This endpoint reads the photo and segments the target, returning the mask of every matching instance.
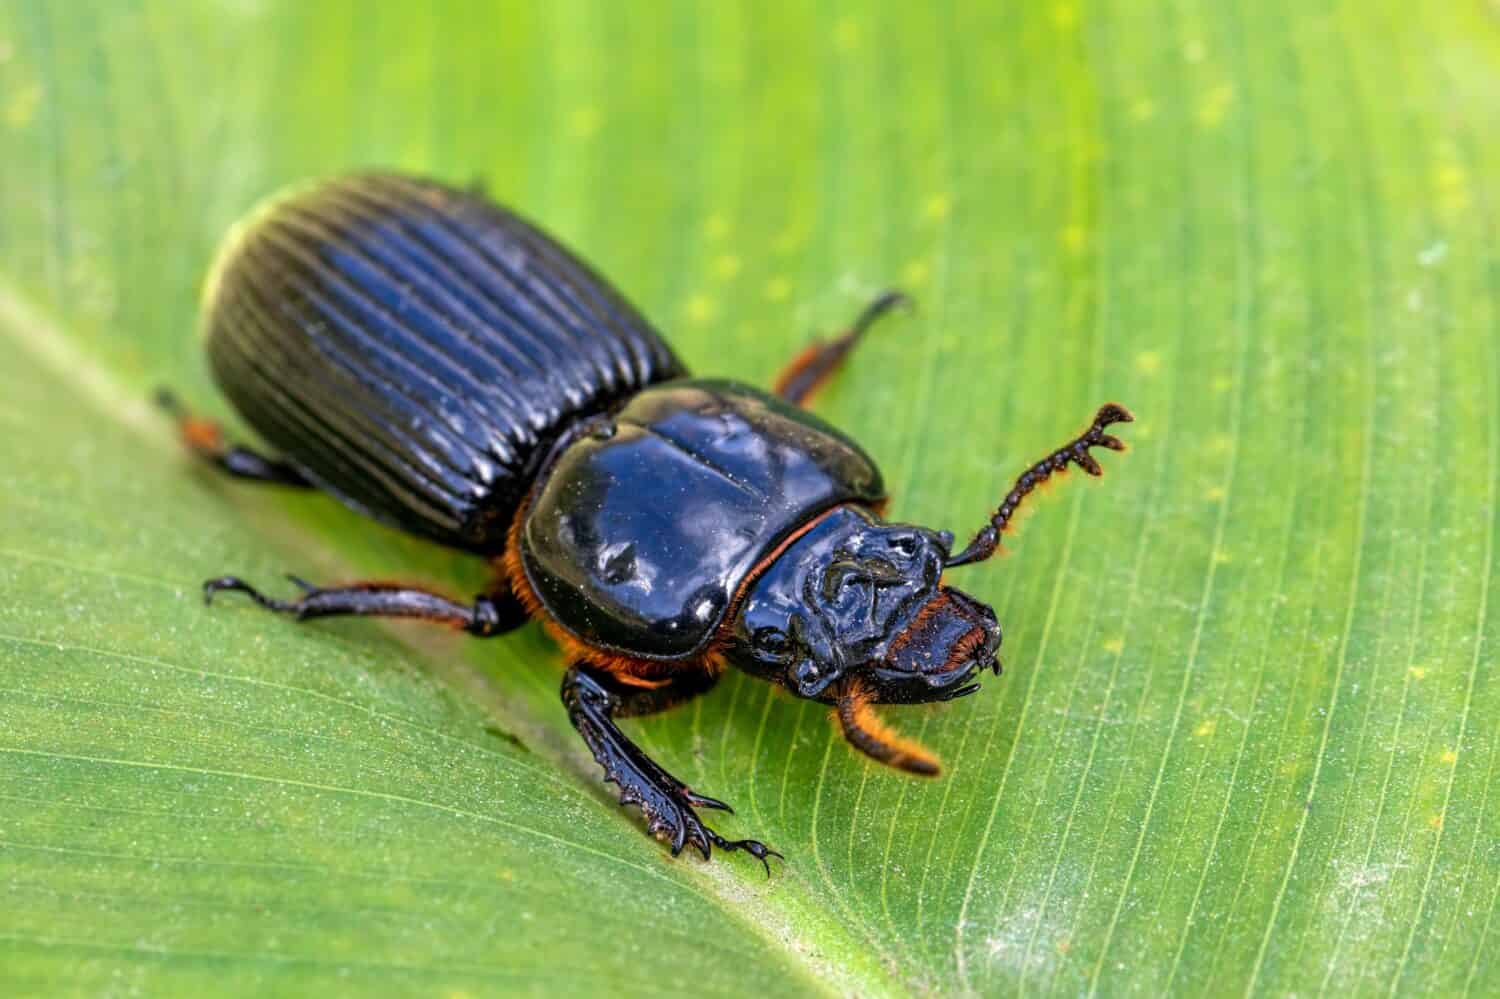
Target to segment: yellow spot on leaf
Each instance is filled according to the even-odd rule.
[[[807,234],[804,228],[794,226],[786,229],[776,236],[772,243],[773,251],[782,254],[790,254],[803,246],[806,240]]]
[[[768,299],[775,302],[785,301],[789,296],[792,288],[790,281],[786,278],[779,275],[768,280],[765,286],[765,294]]]
[[[1224,499],[1226,495],[1225,489],[1220,486],[1214,486],[1205,491],[1204,498],[1210,501],[1219,501]]]
[[[1154,375],[1161,370],[1163,361],[1159,352],[1149,350],[1138,353],[1135,358],[1135,367],[1141,374]]]
[[[1222,122],[1235,97],[1233,87],[1225,84],[1213,88],[1207,92],[1199,103],[1197,110],[1197,116],[1200,123],[1207,127],[1216,126]]]
[[[0,66],[10,61],[14,53],[14,45],[7,39],[0,39]]]
[[[1408,673],[1413,679],[1422,680],[1427,675],[1427,669],[1424,667],[1414,666],[1409,668]]]
[[[1442,754],[1441,761],[1446,764],[1455,764],[1458,758],[1458,754],[1452,749],[1448,749]]]
[[[1455,163],[1447,162],[1438,167],[1434,175],[1434,183],[1438,203],[1442,211],[1449,216],[1465,211],[1471,203],[1469,175],[1463,167]]]
[[[937,193],[930,196],[924,205],[923,214],[926,219],[934,221],[940,221],[947,218],[951,210],[951,197],[944,193]]]
[[[18,130],[30,124],[35,116],[43,95],[41,87],[33,82],[18,87],[12,92],[9,100],[5,102],[3,113],[4,122],[11,129]]]
[[[584,107],[573,110],[569,122],[571,134],[577,139],[588,139],[596,135],[600,128],[602,121],[602,117],[598,109],[593,107]]]
[[[1117,637],[1105,640],[1101,646],[1105,652],[1116,655],[1120,654],[1123,650],[1125,644],[1123,638]]]
[[[703,226],[704,235],[711,240],[721,240],[733,230],[729,221],[723,214],[715,213],[707,218]]]
[[[839,52],[850,52],[858,48],[862,39],[862,27],[855,18],[847,16],[840,19],[835,26],[833,36],[835,46]]]
[[[1066,31],[1070,30],[1076,25],[1078,17],[1076,8],[1069,3],[1062,3],[1054,6],[1052,10],[1052,19],[1054,24],[1059,30]]]
[[[1230,376],[1221,374],[1214,377],[1211,382],[1211,387],[1214,392],[1221,393],[1228,391],[1233,387],[1234,382]]]
[[[1129,113],[1131,118],[1136,121],[1148,121],[1156,116],[1156,106],[1154,101],[1149,98],[1139,98],[1131,105]]]
[[[713,266],[715,275],[721,280],[727,281],[732,279],[738,275],[741,269],[741,261],[738,256],[731,254],[724,254],[716,259]]]
[[[1429,818],[1428,823],[1429,826],[1434,829],[1440,829],[1443,824],[1443,818],[1442,814],[1435,814]]]
[[[1064,227],[1060,233],[1060,240],[1067,251],[1074,254],[1081,252],[1087,245],[1089,236],[1088,231],[1085,227],[1075,223]]]
[[[1233,443],[1233,439],[1229,434],[1220,433],[1211,436],[1208,442],[1208,448],[1212,453],[1221,454],[1227,453],[1232,449]]]
[[[1195,737],[1202,738],[1208,737],[1216,731],[1217,723],[1216,719],[1208,719],[1199,724],[1195,729],[1193,733]]]
[[[1218,550],[1213,553],[1212,561],[1217,564],[1229,564],[1232,560],[1230,554],[1222,550]]]
[[[684,306],[684,313],[691,322],[701,324],[706,323],[714,318],[717,314],[717,304],[713,299],[705,295],[697,294],[688,299]]]
[[[930,268],[926,261],[920,260],[912,260],[905,265],[902,272],[902,281],[909,286],[920,286],[926,283],[930,275]]]
[[[1199,64],[1206,58],[1207,52],[1206,46],[1201,40],[1193,39],[1185,43],[1183,47],[1183,56],[1186,61],[1192,64]]]

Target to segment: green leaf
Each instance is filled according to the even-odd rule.
[[[198,3],[0,3],[0,701],[0,974],[6,992],[835,993],[1447,993],[1500,992],[1500,695],[1492,602],[1500,451],[1500,33],[1486,4],[1167,2],[837,5],[427,5],[241,0]],[[900,518],[966,533],[978,528],[1017,472],[1113,398],[1138,414],[1102,481],[1062,485],[1010,541],[1011,556],[962,573],[1004,623],[1006,675],[961,704],[884,712],[948,761],[942,780],[917,783],[848,752],[820,709],[733,676],[711,698],[630,728],[672,771],[739,809],[720,829],[764,839],[788,855],[770,880],[744,856],[674,860],[615,804],[557,705],[559,654],[534,627],[495,643],[354,621],[295,625],[229,600],[205,610],[196,587],[208,575],[397,576],[473,593],[486,568],[366,523],[327,500],[224,482],[189,464],[145,401],[160,382],[223,417],[192,334],[197,287],[218,236],[259,197],[292,180],[372,164],[486,185],[573,244],[644,308],[696,370],[765,384],[813,331],[837,329],[880,287],[906,286],[920,309],[883,325],[817,404],[882,460]]]

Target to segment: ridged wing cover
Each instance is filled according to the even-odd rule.
[[[757,565],[783,541],[822,512],[844,503],[873,504],[883,498],[883,480],[873,460],[853,441],[817,417],[751,387],[727,381],[685,379],[643,390],[594,432],[564,447],[547,471],[522,522],[520,552],[529,583],[553,620],[590,645],[652,659],[683,660],[698,655],[712,640],[738,592]]]
[[[209,278],[205,296],[206,343],[215,379],[254,430],[308,477],[353,508],[456,547],[489,553],[503,548],[507,529],[545,450],[572,420],[601,411],[648,385],[683,374],[681,363],[637,311],[578,259],[531,224],[480,197],[426,181],[391,175],[356,175],[318,183],[275,198],[231,233]]]

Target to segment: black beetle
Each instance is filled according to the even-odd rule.
[[[495,587],[469,604],[398,584],[372,581],[326,589],[294,579],[303,592],[291,601],[268,597],[233,575],[206,581],[205,598],[228,589],[301,620],[340,614],[421,618],[490,638],[539,618],[569,657],[561,695],[571,721],[626,802],[640,806],[650,833],[710,856],[712,846],[780,856],[756,840],[728,841],[703,824],[694,809],[729,807],[687,788],[622,734],[614,719],[657,711],[709,690],[727,663],[833,707],[847,740],[872,758],[918,775],[938,774],[936,758],[881,726],[870,704],[939,702],[972,693],[984,668],[999,673],[1000,630],[992,609],[943,583],[943,570],[989,559],[1018,506],[1036,485],[1072,463],[1099,476],[1090,447],[1124,448],[1105,428],[1132,418],[1120,405],[1103,405],[1086,431],[1023,473],[987,525],[956,555],[951,534],[882,520],[885,491],[877,465],[854,441],[800,407],[840,365],[872,321],[903,299],[899,292],[880,295],[842,337],[812,344],[790,363],[770,394],[733,381],[694,379],[639,313],[577,258],[529,223],[475,194],[400,175],[356,175],[297,188],[270,201],[231,232],[206,282],[203,323],[213,375],[239,412],[279,457],[225,444],[217,425],[184,411],[164,392],[187,446],[235,477],[324,490],[360,513],[494,560]]]

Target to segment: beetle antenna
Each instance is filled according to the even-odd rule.
[[[1008,528],[1014,515],[1027,496],[1039,485],[1055,473],[1064,473],[1070,461],[1092,476],[1102,476],[1102,468],[1089,452],[1090,447],[1100,446],[1117,451],[1125,451],[1125,444],[1104,430],[1112,424],[1133,421],[1133,416],[1124,406],[1108,402],[1098,410],[1092,424],[1084,433],[1027,469],[1018,479],[988,523],[959,554],[948,559],[945,564],[949,568],[985,561],[998,550],[1001,536]]]

